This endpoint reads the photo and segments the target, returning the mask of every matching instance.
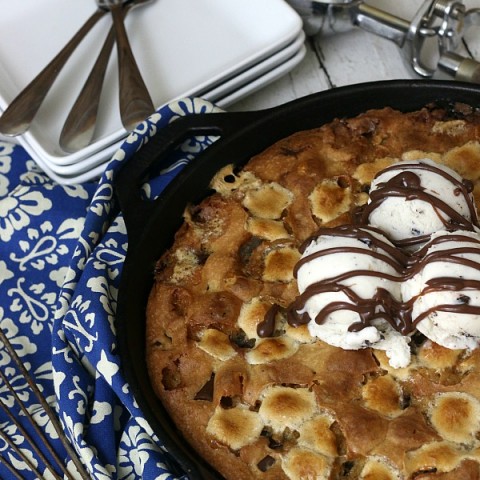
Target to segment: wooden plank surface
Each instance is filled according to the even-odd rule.
[[[228,111],[241,111],[256,110],[278,105],[309,94],[340,86],[373,81],[400,79],[417,79],[421,78],[414,72],[406,61],[401,48],[391,41],[355,27],[350,32],[329,36],[320,34],[307,38],[305,43],[307,52],[302,62],[286,75],[229,107]],[[410,22],[424,1],[419,0],[370,0],[365,3],[400,17]],[[469,29],[466,37],[469,49],[475,59],[480,60],[480,26]],[[480,0],[464,0],[466,8],[480,8]],[[445,78],[439,74],[438,78]]]

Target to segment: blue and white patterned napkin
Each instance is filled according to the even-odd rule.
[[[169,472],[168,457],[143,417],[121,372],[121,360],[117,353],[114,319],[121,272],[128,245],[128,240],[122,216],[115,201],[113,187],[116,171],[157,131],[179,116],[219,111],[214,105],[200,99],[185,99],[161,108],[130,135],[108,165],[100,181],[70,186],[59,185],[48,178],[20,146],[0,142],[0,326],[48,400],[57,410],[68,435],[93,479],[173,479],[178,477]],[[50,438],[62,459],[66,456],[53,428],[4,348],[0,344],[0,369]],[[24,418],[12,394],[0,380],[0,429],[14,439],[16,446],[30,457],[33,465],[48,478],[52,478],[18,426],[7,415],[8,410],[24,425]],[[213,141],[207,136],[186,141],[150,186],[150,197],[156,197],[181,169]],[[0,454],[23,478],[35,478],[19,455],[0,435]],[[11,473],[0,463],[0,479],[14,478]]]

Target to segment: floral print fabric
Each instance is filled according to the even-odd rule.
[[[123,376],[117,351],[114,319],[122,266],[128,247],[128,238],[122,216],[115,202],[114,183],[116,171],[158,130],[179,116],[216,111],[214,105],[199,99],[184,99],[162,108],[143,123],[130,135],[109,163],[100,181],[77,185],[59,185],[48,178],[20,146],[0,141],[0,327],[35,380],[49,403],[56,409],[64,429],[74,445],[91,477],[95,479],[177,479],[168,466],[171,460],[143,417]],[[56,432],[4,347],[0,344],[0,369],[6,378],[0,381],[0,428],[30,460],[31,464],[46,478],[53,478],[27,440],[21,427],[28,424],[6,382],[10,383],[45,432],[61,458],[67,458]],[[198,137],[185,142],[146,190],[151,198],[157,196],[182,168],[214,140],[207,137]],[[37,478],[20,455],[0,435],[0,454],[23,478]],[[14,478],[10,470],[0,462],[0,478]],[[66,460],[69,470],[75,471],[71,461]],[[14,422],[7,412],[13,412]]]

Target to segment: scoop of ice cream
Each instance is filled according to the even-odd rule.
[[[362,221],[382,230],[389,239],[397,246],[415,248],[425,243],[433,232],[460,228],[468,230],[478,223],[472,192],[473,187],[471,183],[463,180],[457,173],[445,166],[428,159],[414,161],[403,161],[392,165],[378,174],[371,185],[369,202],[364,211]]]
[[[290,324],[295,325],[307,323],[311,335],[317,337],[331,345],[347,349],[357,349],[371,347],[386,350],[394,366],[404,366],[409,363],[410,353],[408,346],[409,338],[400,334],[388,321],[393,318],[385,307],[401,300],[401,286],[403,265],[405,257],[393,244],[378,231],[370,227],[355,227],[349,224],[341,227],[321,230],[317,237],[307,242],[295,271],[300,295],[290,308]]]
[[[448,168],[429,159],[396,163],[379,173],[372,184],[369,203],[363,210],[359,224],[321,230],[316,237],[307,241],[302,249],[302,257],[294,270],[300,294],[288,310],[288,322],[294,326],[307,324],[310,334],[332,345],[346,349],[374,348],[385,350],[393,367],[406,367],[410,360],[410,335],[417,329],[431,340],[448,348],[473,349],[480,345],[480,232],[472,193],[473,185]]]
[[[413,268],[414,274],[402,287],[404,300],[411,309],[411,319],[416,328],[428,338],[436,343],[451,349],[474,349],[480,345],[480,234],[466,231],[440,232],[433,235],[430,242],[418,253],[418,259]]]

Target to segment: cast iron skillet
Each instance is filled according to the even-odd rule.
[[[443,103],[461,102],[480,107],[480,86],[443,81],[414,81],[406,80],[369,83],[339,88],[305,97],[272,109],[248,113],[221,113],[199,114],[182,117],[163,129],[128,161],[117,177],[116,192],[126,222],[129,244],[120,286],[116,319],[119,339],[119,346],[124,372],[139,405],[150,424],[174,459],[171,469],[181,468],[192,479],[218,479],[223,478],[203,461],[180,435],[151,388],[148,377],[145,359],[145,310],[147,299],[153,280],[154,263],[171,244],[174,234],[181,224],[183,212],[187,204],[198,202],[209,193],[209,182],[220,168],[231,163],[242,165],[250,158],[278,140],[300,130],[315,128],[336,118],[351,117],[369,109],[389,106],[404,111],[416,110],[432,102]],[[169,186],[159,198],[153,202],[143,201],[139,189],[150,172],[162,162],[174,147],[192,135],[217,135],[221,138],[201,154]]]

